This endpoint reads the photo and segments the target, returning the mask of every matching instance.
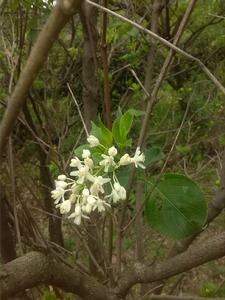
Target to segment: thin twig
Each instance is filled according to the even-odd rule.
[[[20,229],[19,225],[17,208],[16,197],[16,185],[14,168],[13,153],[12,138],[10,137],[8,142],[9,156],[9,167],[10,171],[11,187],[13,202],[13,212],[14,218],[15,230],[18,242],[20,255],[24,254],[23,253],[23,249],[22,245]]]
[[[146,96],[148,97],[151,95],[149,93],[139,78],[136,73],[133,69],[130,69],[131,72],[134,77],[143,90]]]
[[[168,41],[146,28],[133,21],[132,21],[125,17],[119,14],[114,12],[111,10],[100,5],[89,0],[86,0],[86,2],[110,14],[128,23],[142,31],[148,34],[154,38],[159,41],[167,47],[197,63],[199,66],[203,71],[211,80],[224,95],[225,95],[225,88],[220,82],[211,72],[202,62],[201,60],[195,57],[178,47],[174,44]]]
[[[71,95],[73,100],[74,100],[76,106],[81,120],[83,125],[83,127],[88,138],[89,135],[85,122],[80,109],[77,101],[71,88],[68,82],[67,85],[67,86]]]

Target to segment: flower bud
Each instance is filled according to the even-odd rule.
[[[65,181],[66,180],[66,176],[64,175],[59,175],[58,178],[59,181]]]
[[[119,165],[125,165],[123,166],[128,165],[132,163],[131,156],[130,158],[129,154],[126,153],[126,154],[122,156],[119,162]]]
[[[91,153],[88,149],[84,149],[82,154],[82,158],[85,159],[90,157]]]
[[[94,147],[99,145],[100,143],[98,139],[99,138],[97,138],[93,135],[89,135],[87,138],[87,140],[91,147]]]
[[[113,156],[113,157],[117,155],[118,151],[117,150],[113,145],[112,147],[108,149],[108,152],[109,156]]]

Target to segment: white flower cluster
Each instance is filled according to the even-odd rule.
[[[75,169],[69,174],[76,179],[70,178],[64,175],[59,175],[55,183],[56,188],[51,193],[54,202],[59,209],[61,214],[67,214],[71,213],[67,218],[73,218],[75,224],[80,225],[82,218],[89,218],[88,215],[93,211],[104,212],[108,206],[110,208],[112,203],[116,203],[126,199],[126,190],[119,182],[116,176],[116,171],[119,167],[128,165],[133,163],[137,167],[145,168],[143,164],[145,157],[138,147],[133,158],[127,154],[123,155],[120,159],[116,159],[118,152],[115,146],[113,146],[107,150],[107,154],[101,154],[102,160],[96,164],[89,149],[83,150],[82,156],[83,160],[81,160],[77,157],[75,157],[71,160],[70,167]],[[94,135],[89,135],[87,140],[91,148],[100,145],[99,141]]]

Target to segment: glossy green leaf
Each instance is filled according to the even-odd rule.
[[[165,174],[156,187],[152,179],[149,181],[147,189],[148,191],[146,199],[145,213],[147,220],[152,227],[168,238],[173,239],[182,239],[187,237],[202,229],[205,223],[207,215],[207,203],[201,190],[197,184],[187,177],[176,174]],[[150,191],[150,197],[148,195]]]

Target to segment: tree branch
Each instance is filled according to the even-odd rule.
[[[46,23],[38,37],[25,66],[22,72],[14,90],[11,96],[8,101],[8,105],[0,125],[0,158],[1,158],[8,138],[12,130],[16,120],[20,112],[21,108],[25,102],[29,90],[39,71],[44,63],[50,50],[57,39],[59,34],[61,30],[69,20],[72,15],[77,11],[82,1],[83,0],[73,0],[69,2],[70,4],[68,5],[68,1],[61,0],[58,1]]]
[[[217,87],[225,96],[225,88],[221,83],[211,72],[202,62],[201,60],[195,57],[178,47],[173,43],[170,42],[144,27],[133,21],[132,21],[125,17],[112,11],[111,10],[89,0],[86,0],[86,2],[110,14],[128,23],[142,31],[148,34],[160,42],[165,46],[174,51],[193,61],[198,65],[207,76]]]
[[[189,270],[193,268],[201,265],[209,261],[223,257],[225,254],[225,231],[223,233],[214,238],[209,239],[204,243],[199,244],[178,255],[164,261],[164,262],[155,264],[151,266],[146,265],[137,263],[129,271],[125,271],[120,280],[120,287],[118,292],[122,297],[127,294],[128,290],[136,283],[148,283],[157,281],[168,278],[175,275]]]
[[[114,299],[113,294],[109,295],[105,286],[97,282],[94,278],[82,273],[75,268],[71,268],[60,262],[55,260],[51,257],[38,252],[31,252],[21,257],[16,259],[4,265],[0,272],[0,300],[10,296],[29,288],[31,288],[39,284],[45,284],[57,286],[68,292],[71,292],[86,299],[99,300],[105,300]],[[117,299],[123,298],[134,284],[139,283],[145,283],[158,281],[189,270],[214,259],[217,259],[225,255],[225,232],[216,237],[208,240],[204,243],[191,248],[185,252],[161,263],[150,266],[139,263],[136,263],[133,268],[124,272],[119,281],[120,285],[116,291]]]
[[[154,295],[147,297],[142,300],[213,300],[213,299],[215,300],[215,298],[195,297],[197,296],[184,296],[180,295],[182,296],[166,295]],[[225,298],[216,298],[219,300],[225,300]]]
[[[50,257],[38,252],[31,252],[6,264],[2,268],[0,272],[0,299],[4,299],[26,289],[42,284],[53,285],[59,287],[68,292],[71,292],[85,299],[100,300],[105,300],[109,299],[105,287],[89,276],[82,274],[76,268],[70,268],[64,264]]]

